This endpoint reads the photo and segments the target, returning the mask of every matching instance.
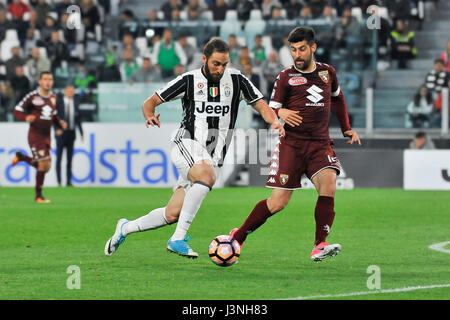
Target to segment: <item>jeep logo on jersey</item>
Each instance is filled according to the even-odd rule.
[[[307,83],[307,79],[303,77],[292,77],[294,78],[290,78],[288,82],[291,86],[295,86],[302,85]]]
[[[224,116],[230,112],[230,106],[226,105],[223,106],[218,104],[214,104],[214,103],[206,105],[204,101],[201,106],[196,108],[196,112],[200,114],[214,115],[217,116]]]
[[[315,85],[312,86],[306,90],[310,95],[306,97],[313,103],[307,103],[306,106],[323,106],[324,104],[322,103],[318,104],[318,102],[322,100],[324,97],[319,93],[322,93],[324,91]]]

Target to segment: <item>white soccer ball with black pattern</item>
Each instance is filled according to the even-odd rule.
[[[209,246],[209,255],[212,262],[219,266],[223,267],[227,267],[232,265],[238,262],[240,254],[240,247],[239,243],[228,235],[219,235],[213,239]]]

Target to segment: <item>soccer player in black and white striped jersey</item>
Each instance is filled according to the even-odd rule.
[[[191,249],[187,243],[189,239],[186,234],[203,200],[215,183],[217,170],[222,164],[235,127],[240,101],[244,100],[262,115],[264,120],[271,125],[271,130],[278,130],[280,135],[284,135],[284,129],[274,112],[263,99],[263,95],[248,79],[237,70],[227,67],[230,57],[228,44],[219,38],[213,38],[205,45],[203,59],[204,65],[199,69],[187,72],[177,77],[146,100],[142,107],[147,126],[160,126],[159,114],[155,114],[155,108],[164,102],[175,99],[181,99],[183,108],[183,118],[179,129],[173,140],[171,147],[171,157],[180,174],[179,179],[174,189],[174,193],[166,207],[158,208],[135,220],[120,219],[117,223],[115,233],[106,243],[105,254],[109,256],[115,252],[128,234],[135,232],[155,229],[159,227],[178,222],[174,233],[167,243],[167,250],[192,259],[198,257],[198,253]]]

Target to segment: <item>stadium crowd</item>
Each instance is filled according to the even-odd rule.
[[[373,4],[386,10],[378,12],[381,17],[381,23],[376,51],[379,59],[399,60],[398,68],[408,68],[408,60],[418,55],[414,42],[414,30],[421,27],[421,18],[418,12],[419,3],[427,0],[174,0],[170,0],[151,7],[145,19],[138,19],[136,13],[128,5],[130,0],[1,0],[0,8],[0,121],[10,121],[13,107],[26,93],[37,85],[37,77],[42,70],[50,70],[54,73],[56,91],[69,83],[74,85],[84,101],[95,101],[95,92],[98,82],[160,82],[202,65],[202,47],[211,36],[219,36],[227,40],[231,48],[231,64],[247,75],[266,96],[270,95],[272,82],[280,70],[292,64],[286,36],[292,27],[299,24],[312,25],[316,30],[320,48],[316,53],[318,60],[331,63],[340,71],[359,70],[371,66],[372,39],[364,22],[373,12],[367,9]],[[434,90],[433,103],[438,100],[439,88],[448,83],[448,74],[444,72],[443,79],[439,78],[439,85],[432,88],[427,79],[426,89]],[[450,45],[441,58],[448,73]],[[78,5],[81,23],[77,27],[76,12],[71,5]]]

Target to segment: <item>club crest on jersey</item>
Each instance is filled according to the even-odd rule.
[[[329,81],[329,74],[328,70],[323,70],[325,71],[319,71],[318,74],[322,81],[327,84]]]
[[[225,96],[228,97],[231,95],[231,88],[227,86],[224,88],[224,90]]]
[[[218,88],[216,87],[210,87],[209,94],[210,92],[210,96],[214,98],[215,97],[218,95]]]
[[[280,174],[280,181],[281,185],[283,185],[287,184],[287,183],[289,179],[289,175],[285,174]]]
[[[297,86],[302,85],[307,83],[307,79],[303,77],[293,77],[289,79],[288,83],[292,86]]]

